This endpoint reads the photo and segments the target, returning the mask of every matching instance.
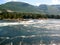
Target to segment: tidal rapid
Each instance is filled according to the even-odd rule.
[[[0,21],[0,43],[1,45],[4,44],[2,45],[6,44],[10,44],[12,41],[14,45],[20,45],[18,44],[22,45],[21,43],[23,43],[23,45],[55,45],[60,45],[60,19],[54,19],[40,20],[35,19],[33,20],[24,21],[14,22],[4,21]],[[6,42],[6,43],[5,44],[5,42]]]

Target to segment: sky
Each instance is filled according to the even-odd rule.
[[[15,1],[20,2],[25,2],[30,4],[33,5],[37,6],[41,4],[45,4],[50,5],[55,4],[53,5],[60,4],[60,0],[0,0],[0,4],[1,4],[12,1],[17,2]]]

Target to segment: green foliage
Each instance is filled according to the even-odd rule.
[[[19,12],[30,13],[41,13],[39,9],[36,7],[27,3],[21,2],[7,2],[7,3],[0,5],[0,10],[3,9],[10,10],[15,12]]]
[[[35,14],[31,13],[20,13],[14,12],[10,12],[4,11],[6,12],[2,11],[4,12],[0,13],[0,19],[20,19],[18,20],[23,19],[35,19],[46,18],[44,19],[49,18],[59,19],[60,17],[60,15],[53,15],[43,14],[45,15],[41,14],[37,14],[33,13]]]
[[[27,13],[31,13],[42,14],[57,15],[60,15],[60,5],[47,5],[43,4],[39,6],[34,6],[27,3],[21,2],[8,2],[4,4],[1,4],[0,7],[0,11],[3,11],[3,9],[8,10],[15,12]]]

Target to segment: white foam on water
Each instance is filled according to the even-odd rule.
[[[59,29],[60,25],[60,21],[52,20],[27,20],[29,21],[25,21],[15,22],[8,22],[10,23],[6,22],[0,23],[0,27],[3,26],[7,26],[16,25],[20,25],[21,24],[25,26],[30,26],[31,24],[33,27],[42,28],[52,29],[56,28]],[[42,25],[37,25],[38,24],[42,24]],[[36,25],[32,25],[33,24],[37,24]],[[44,25],[45,23],[45,27]],[[43,27],[42,26],[43,24]]]
[[[34,20],[28,20],[30,21],[26,21],[14,22],[8,22],[10,23],[6,22],[0,23],[0,27],[3,26],[15,25],[23,24],[25,26],[32,24],[35,24],[43,22],[43,20],[39,20],[35,22]]]
[[[3,26],[15,25],[19,25],[19,23],[17,22],[13,22],[15,23],[0,23],[0,27]]]
[[[28,20],[30,21],[22,21],[19,23],[24,24],[32,24],[43,23],[46,21],[42,20],[36,20],[38,21],[32,20]]]

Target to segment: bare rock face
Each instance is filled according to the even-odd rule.
[[[1,14],[3,12],[1,11],[0,11]]]
[[[7,10],[7,12],[14,12],[11,10]]]

